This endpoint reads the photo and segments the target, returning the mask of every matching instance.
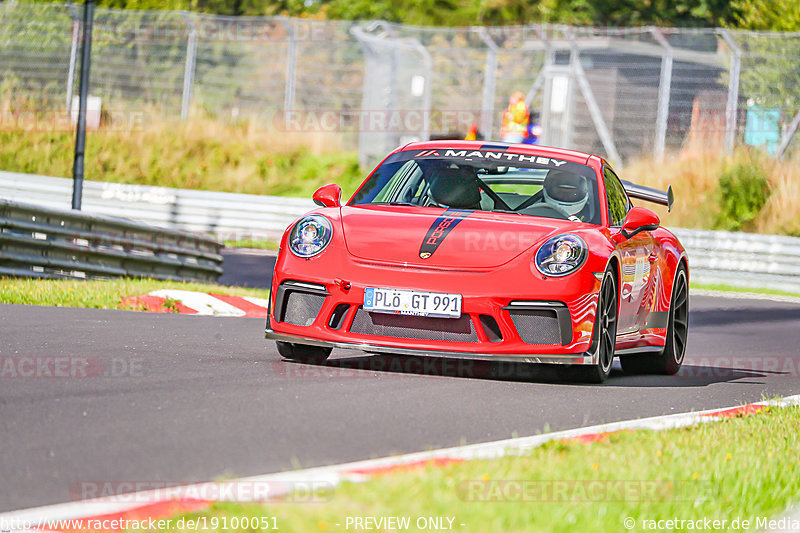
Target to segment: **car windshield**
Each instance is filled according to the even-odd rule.
[[[488,150],[457,150],[439,149],[402,151],[392,155],[377,168],[352,199],[349,205],[400,205],[509,213],[553,218],[600,224],[600,206],[595,172],[586,165],[547,157]]]

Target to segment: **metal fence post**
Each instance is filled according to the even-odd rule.
[[[718,32],[730,49],[732,53],[731,63],[729,71],[729,81],[726,114],[725,150],[729,155],[733,152],[735,141],[737,120],[738,100],[739,87],[741,63],[741,50],[727,29],[719,29]]]
[[[665,153],[666,134],[671,93],[671,82],[673,66],[673,52],[672,47],[664,37],[659,28],[653,27],[651,31],[656,40],[664,49],[664,54],[661,61],[661,68],[659,84],[657,117],[654,144],[654,159],[657,163],[663,161]]]
[[[494,104],[496,88],[497,56],[497,45],[490,37],[485,27],[472,28],[487,46],[482,94],[480,130],[483,134],[484,138],[488,140],[492,138],[494,111]]]
[[[553,94],[553,74],[552,70],[555,62],[555,55],[549,42],[545,40],[546,48],[546,53],[544,65],[542,70],[543,78],[543,94],[542,101],[541,122],[543,129],[542,135],[540,138],[540,143],[545,144],[554,144],[554,137],[551,116],[551,111]]]
[[[67,114],[71,113],[74,85],[74,79],[77,61],[77,54],[80,37],[80,22],[73,5],[69,5],[70,13],[73,19],[72,36],[66,91],[66,110]]]
[[[291,20],[281,17],[279,20],[283,26],[287,34],[288,39],[286,57],[285,86],[283,115],[285,124],[289,122],[289,113],[293,111],[295,106],[297,50],[297,44],[296,33]]]
[[[431,55],[422,43],[418,42],[411,43],[412,49],[416,50],[421,55],[425,69],[425,81],[423,97],[423,115],[422,128],[420,132],[420,139],[426,141],[430,139],[430,117],[432,101],[432,93],[433,65]]]
[[[525,104],[530,109],[534,98],[542,89],[546,82],[546,75],[549,67],[552,63],[552,48],[540,26],[534,25],[529,26],[534,30],[544,46],[544,53],[545,57],[542,67],[536,77],[525,97]]]
[[[618,167],[622,167],[623,161],[617,149],[612,135],[602,115],[602,112],[592,91],[584,69],[580,61],[580,51],[571,31],[565,28],[565,33],[570,40],[571,46],[571,51],[570,68],[575,77],[585,101],[597,132],[609,159]],[[572,125],[570,120],[568,127],[569,127],[568,137],[571,141],[572,129]],[[571,104],[572,97],[570,94],[569,100]]]
[[[783,159],[786,151],[800,124],[800,110],[794,115],[793,119],[786,130],[783,134],[775,155],[778,159]]]
[[[187,48],[184,75],[181,108],[181,120],[185,121],[188,117],[192,96],[196,63],[197,33],[196,27],[189,14],[185,12],[184,17],[189,28],[189,34],[187,40]]]
[[[84,5],[83,22],[83,36],[80,83],[79,88],[79,107],[74,154],[73,169],[73,184],[72,209],[81,210],[82,201],[84,174],[84,164],[86,141],[86,112],[90,80],[91,51],[94,11],[94,0],[86,0]]]

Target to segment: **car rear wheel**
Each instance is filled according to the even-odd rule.
[[[332,349],[323,347],[277,341],[276,343],[279,354],[284,358],[303,363],[314,364],[322,364],[330,355]]]
[[[681,265],[675,278],[669,315],[665,348],[661,353],[651,354],[639,354],[619,357],[623,369],[626,373],[637,374],[653,374],[672,375],[678,372],[684,359],[688,335],[688,314],[689,310],[688,293],[688,281],[685,267]]]
[[[591,383],[602,383],[609,376],[614,355],[616,342],[618,309],[618,295],[616,277],[613,268],[609,267],[604,274],[599,296],[595,325],[598,359],[597,363],[579,369],[582,380]]]

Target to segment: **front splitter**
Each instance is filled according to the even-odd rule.
[[[441,350],[430,350],[385,346],[373,344],[356,342],[339,342],[325,341],[306,337],[277,333],[270,329],[265,329],[265,338],[271,340],[323,347],[358,350],[370,353],[431,357],[466,359],[502,362],[511,362],[543,364],[584,365],[596,364],[595,356],[588,352],[560,355],[527,353],[510,355],[505,354],[478,353]]]

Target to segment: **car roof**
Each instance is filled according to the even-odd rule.
[[[409,143],[399,148],[394,152],[416,150],[451,149],[465,149],[489,151],[497,151],[556,158],[586,165],[591,158],[596,158],[600,161],[604,161],[598,156],[583,152],[553,147],[516,143],[507,143],[494,141],[438,140]]]

